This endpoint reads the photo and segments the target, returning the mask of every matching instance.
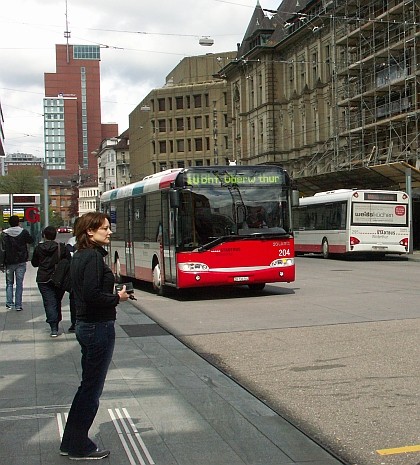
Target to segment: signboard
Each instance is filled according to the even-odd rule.
[[[352,224],[357,225],[378,225],[407,226],[407,214],[408,212],[407,205],[401,204],[379,204],[375,203],[371,204],[357,203],[353,203],[352,220]]]

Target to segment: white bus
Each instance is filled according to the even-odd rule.
[[[328,258],[330,254],[407,254],[409,247],[409,197],[405,192],[397,191],[340,189],[316,194],[313,196],[299,199],[299,207],[294,208],[294,219],[295,253],[322,253],[324,258]]]

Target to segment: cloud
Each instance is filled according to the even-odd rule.
[[[194,0],[147,2],[136,0],[67,0],[68,28],[71,33],[70,44],[101,44],[101,78],[102,122],[118,122],[120,133],[128,128],[128,115],[147,95],[153,88],[164,86],[166,75],[186,56],[236,50],[236,44],[241,41],[256,4],[256,0],[236,0],[232,2],[217,0]],[[55,43],[65,43],[64,33],[66,29],[65,0],[14,0],[3,5],[0,14],[0,61],[2,71],[0,77],[0,98],[5,118],[6,153],[20,151],[43,157],[43,132],[42,101],[44,94],[44,72],[55,72]],[[215,42],[211,48],[201,47],[198,42],[202,36],[211,36]],[[277,0],[261,0],[265,8],[278,8]]]

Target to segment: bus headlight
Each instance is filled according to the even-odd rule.
[[[203,263],[190,262],[186,262],[184,263],[179,263],[178,266],[179,270],[185,272],[198,272],[209,271],[209,266]]]
[[[292,258],[281,258],[273,261],[270,265],[270,267],[280,267],[293,266],[294,264],[294,259]]]

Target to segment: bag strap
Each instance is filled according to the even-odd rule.
[[[57,252],[58,258],[57,262],[55,266],[57,266],[57,265],[61,258],[61,251],[60,242],[56,243],[58,244]]]

